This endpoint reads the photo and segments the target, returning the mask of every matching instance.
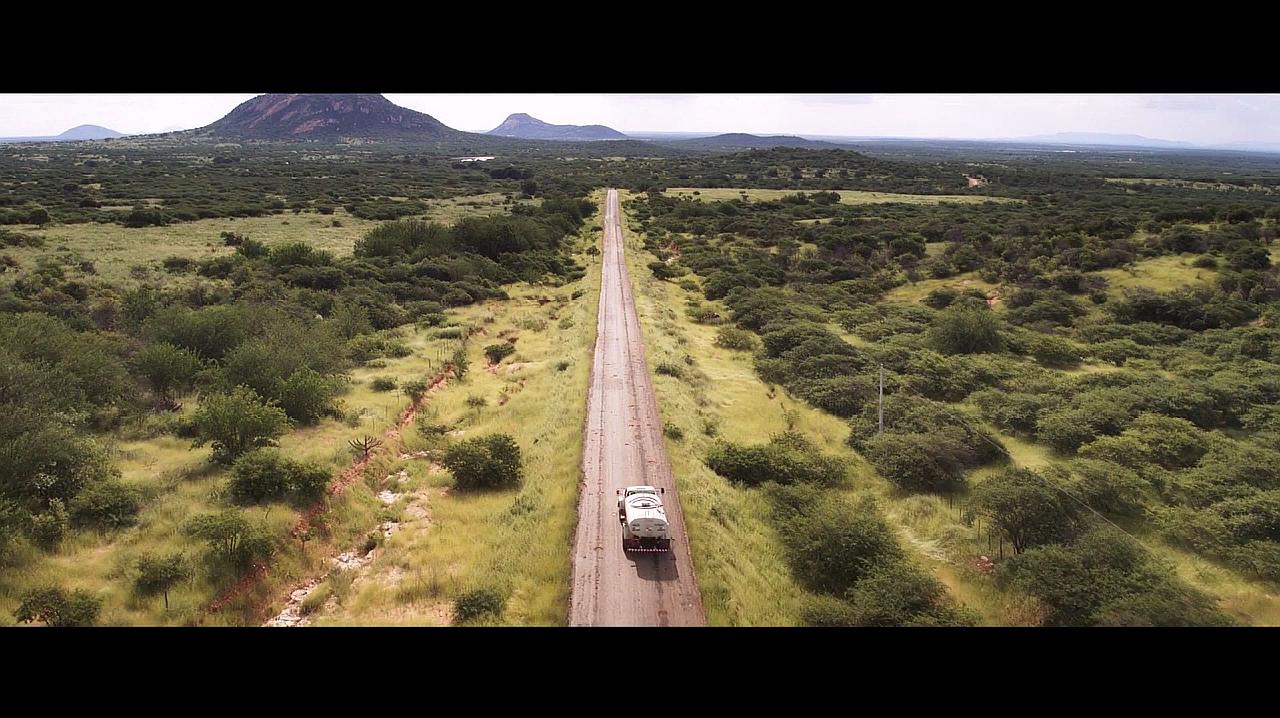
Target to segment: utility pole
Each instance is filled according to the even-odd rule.
[[[879,390],[878,413],[878,424],[879,426],[878,433],[883,433],[884,427],[884,371],[882,363],[879,367]]]

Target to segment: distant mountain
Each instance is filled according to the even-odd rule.
[[[510,114],[503,123],[486,134],[516,138],[572,141],[623,140],[629,139],[627,135],[603,125],[555,125],[544,122],[524,113]]]
[[[429,115],[395,105],[379,94],[265,94],[242,103],[221,119],[193,132],[228,139],[315,139],[409,137],[420,139],[460,139],[469,134],[450,128]]]
[[[1213,146],[1212,149],[1228,151],[1254,152],[1269,153],[1280,153],[1280,143],[1272,142],[1237,141],[1235,142]]]
[[[56,142],[67,141],[85,141],[117,138],[127,136],[122,133],[107,128],[94,125],[81,125],[70,129],[56,136],[36,136],[0,138],[0,143]]]
[[[719,135],[681,140],[671,140],[664,143],[671,146],[712,150],[721,150],[768,149],[780,147],[811,149],[838,149],[842,146],[832,143],[806,139],[794,136],[760,136],[742,133],[729,133]]]
[[[58,140],[93,140],[117,138],[125,136],[124,134],[107,128],[95,125],[81,125],[70,129],[62,133],[55,138]]]
[[[644,140],[655,140],[664,141],[679,140],[710,137],[720,134],[715,132],[662,132],[651,131],[647,132],[631,132],[625,133],[629,138]]]
[[[1156,148],[1179,148],[1188,149],[1197,147],[1194,143],[1150,138],[1138,135],[1079,132],[1064,132],[1059,133],[990,140],[996,142],[1016,142],[1032,144],[1063,144],[1089,146],[1151,147]]]

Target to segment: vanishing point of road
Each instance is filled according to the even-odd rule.
[[[583,479],[579,498],[569,622],[573,626],[705,626],[705,617],[693,570],[681,508],[665,446],[661,422],[646,363],[643,339],[624,257],[618,192],[612,189],[607,192],[598,329],[591,374],[584,442]],[[616,505],[616,490],[631,485],[650,485],[665,489],[664,504],[674,542],[671,553],[624,553]]]

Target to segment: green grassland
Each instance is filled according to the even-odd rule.
[[[902,203],[911,204],[930,205],[948,202],[971,204],[980,204],[986,202],[1024,202],[1009,198],[975,195],[926,195],[848,190],[838,190],[842,204]],[[692,188],[676,187],[667,189],[665,194],[675,196],[697,197],[707,201],[721,201],[737,199],[744,197],[752,201],[766,201],[777,200],[786,195],[797,193],[793,190],[718,188]]]
[[[999,289],[998,285],[992,284],[981,279],[976,271],[959,274],[945,279],[927,279],[906,283],[891,290],[885,294],[884,300],[890,302],[919,302],[935,290],[945,288],[966,289],[975,288],[991,294]]]
[[[1177,187],[1201,190],[1257,192],[1267,194],[1274,194],[1274,188],[1255,183],[1248,186],[1238,185],[1219,182],[1215,183],[1166,178],[1105,178],[1106,182],[1123,185],[1144,185]]]
[[[230,471],[209,461],[210,448],[192,448],[190,440],[174,437],[168,424],[197,411],[197,395],[180,396],[181,413],[157,415],[94,438],[105,446],[124,483],[139,490],[143,501],[137,524],[121,530],[75,530],[54,553],[46,553],[25,545],[0,574],[0,625],[9,625],[23,592],[46,584],[88,589],[103,600],[100,625],[255,625],[281,605],[291,586],[329,570],[329,556],[358,546],[388,511],[376,497],[388,461],[374,461],[364,481],[356,481],[322,513],[318,532],[305,543],[285,538],[302,511],[282,501],[248,508],[245,516],[262,523],[279,544],[266,575],[250,583],[219,612],[206,610],[229,586],[202,569],[170,592],[167,611],[161,598],[138,599],[131,588],[137,559],[145,554],[182,552],[198,566],[206,545],[182,534],[182,526],[193,516],[227,509],[224,494]],[[353,242],[378,223],[348,216],[339,208],[332,217],[309,214],[213,220],[137,229],[95,224],[56,225],[43,230],[47,244],[41,248],[8,248],[25,263],[42,253],[63,251],[94,261],[101,278],[122,286],[139,280],[128,275],[133,264],[154,264],[171,255],[201,258],[234,251],[220,240],[221,231],[234,231],[271,244],[298,240],[349,256]],[[411,349],[409,357],[385,357],[350,371],[342,400],[346,420],[324,419],[314,425],[296,428],[278,441],[282,451],[292,459],[319,462],[336,477],[355,459],[348,440],[363,436],[384,437],[411,401],[402,391],[375,391],[371,385],[374,377],[391,377],[400,385],[439,373],[460,342],[445,331],[409,326],[378,333]],[[505,211],[499,194],[434,201],[440,209],[427,217],[451,223],[464,216]],[[495,407],[501,397],[522,386],[533,369],[526,366],[519,374],[497,378],[476,367],[470,391],[493,389],[488,412],[504,417],[508,410]],[[567,567],[551,597],[539,595],[542,579],[521,584],[533,604],[528,610],[545,622],[567,603]],[[533,321],[531,294],[546,290],[517,284],[501,308],[514,322]],[[558,389],[567,395],[515,403],[515,407],[533,405],[559,418],[581,392]],[[562,357],[538,331],[528,331],[521,348],[524,355],[540,352]],[[448,311],[449,323],[480,323],[488,308],[473,306]],[[578,377],[589,369],[589,362],[576,362],[570,371],[558,372],[546,356],[539,371],[560,379]],[[387,440],[387,453],[395,457],[418,437],[411,426],[400,441]],[[559,328],[557,337],[590,342],[580,336],[592,320]],[[484,365],[479,336],[470,345],[473,366]],[[571,528],[574,475],[568,507],[562,507],[560,521]],[[529,429],[539,426],[539,418],[519,419]],[[153,270],[169,284],[182,281]],[[558,302],[541,311],[555,313],[562,306]],[[542,453],[540,470],[545,470],[550,458]],[[555,290],[565,301],[571,288]],[[591,304],[583,298],[573,308]]]
[[[349,256],[356,241],[382,222],[354,217],[338,206],[330,216],[312,212],[288,213],[256,217],[206,219],[163,226],[128,228],[121,225],[90,223],[53,225],[46,227],[16,226],[15,231],[40,235],[46,240],[43,247],[14,247],[3,250],[25,267],[34,266],[42,255],[55,254],[74,264],[84,261],[92,262],[95,279],[119,286],[130,286],[146,279],[166,276],[160,262],[172,256],[200,260],[232,254],[236,249],[223,243],[222,232],[233,232],[271,245],[300,240],[338,256]],[[500,192],[426,201],[431,210],[417,218],[449,224],[468,216],[485,216],[507,212],[509,206]],[[537,203],[541,200],[515,200],[516,203]],[[182,278],[169,277],[165,281],[181,283]],[[0,278],[17,277],[16,273],[4,273]]]
[[[225,588],[203,573],[171,592],[168,612],[159,599],[136,600],[129,587],[130,572],[138,557],[145,553],[181,551],[191,557],[203,555],[204,544],[183,535],[180,526],[193,516],[226,508],[222,495],[229,471],[209,461],[209,448],[192,448],[189,441],[165,434],[151,438],[130,438],[130,434],[146,434],[146,427],[126,428],[124,435],[100,437],[107,443],[124,482],[140,490],[144,500],[137,525],[118,531],[76,531],[53,555],[32,551],[0,575],[0,621],[9,621],[23,590],[55,581],[69,588],[88,588],[104,600],[101,625],[170,625],[223,624],[238,625],[284,585],[313,570],[322,562],[320,546],[299,546],[291,542],[274,559],[268,577],[230,609],[206,616],[204,609]],[[442,365],[438,358],[457,344],[457,340],[435,338],[431,330],[404,328],[387,331],[413,350],[412,356],[384,360],[386,367],[362,367],[351,372],[350,390],[342,398],[347,411],[360,417],[355,427],[331,418],[282,436],[279,447],[291,458],[319,462],[337,474],[354,458],[346,440],[367,434],[380,437],[393,426],[410,399],[396,392],[375,392],[368,386],[371,376],[427,377]],[[376,505],[369,487],[357,482],[333,506],[328,535],[316,544],[346,545],[373,524]],[[296,521],[300,511],[282,502],[248,509],[249,518],[265,521],[272,536],[283,536]],[[182,397],[184,414],[193,413],[198,404],[195,396]]]
[[[384,513],[400,522],[374,562],[353,577],[339,570],[326,581],[325,602],[312,614],[315,625],[446,625],[452,621],[452,602],[462,591],[481,586],[497,586],[508,598],[505,614],[488,622],[515,625],[563,625],[567,619],[583,426],[599,291],[599,260],[580,255],[577,260],[590,268],[584,279],[553,289],[517,284],[508,289],[511,298],[450,312],[453,322],[476,331],[467,343],[470,368],[462,381],[453,381],[431,396],[422,421],[453,426],[450,441],[496,433],[510,434],[521,447],[525,481],[519,490],[467,492],[453,491],[451,475],[434,461],[430,450],[441,447],[412,429],[405,432],[401,458],[381,465],[373,479],[394,501]],[[494,368],[485,366],[484,346],[513,338],[517,351]],[[585,229],[580,242],[599,242],[598,234]]]
[[[1213,281],[1217,273],[1211,269],[1197,268],[1191,265],[1197,255],[1186,254],[1179,256],[1164,256],[1137,261],[1132,267],[1106,269],[1095,273],[1107,279],[1109,293],[1118,298],[1125,289],[1143,287],[1162,292],[1188,287],[1204,286]]]

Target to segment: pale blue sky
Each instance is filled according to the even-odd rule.
[[[554,124],[604,124],[623,131],[718,132],[960,138],[998,138],[1062,132],[1096,132],[1137,135],[1205,144],[1237,142],[1280,142],[1280,95],[978,94],[877,94],[871,95],[683,94],[616,95],[612,94],[385,94],[394,103],[430,114],[455,129],[484,132],[497,126],[509,113],[524,112]],[[54,135],[79,124],[96,124],[127,133],[146,133],[198,127],[213,122],[255,93],[237,94],[160,94],[0,95],[0,136]]]

